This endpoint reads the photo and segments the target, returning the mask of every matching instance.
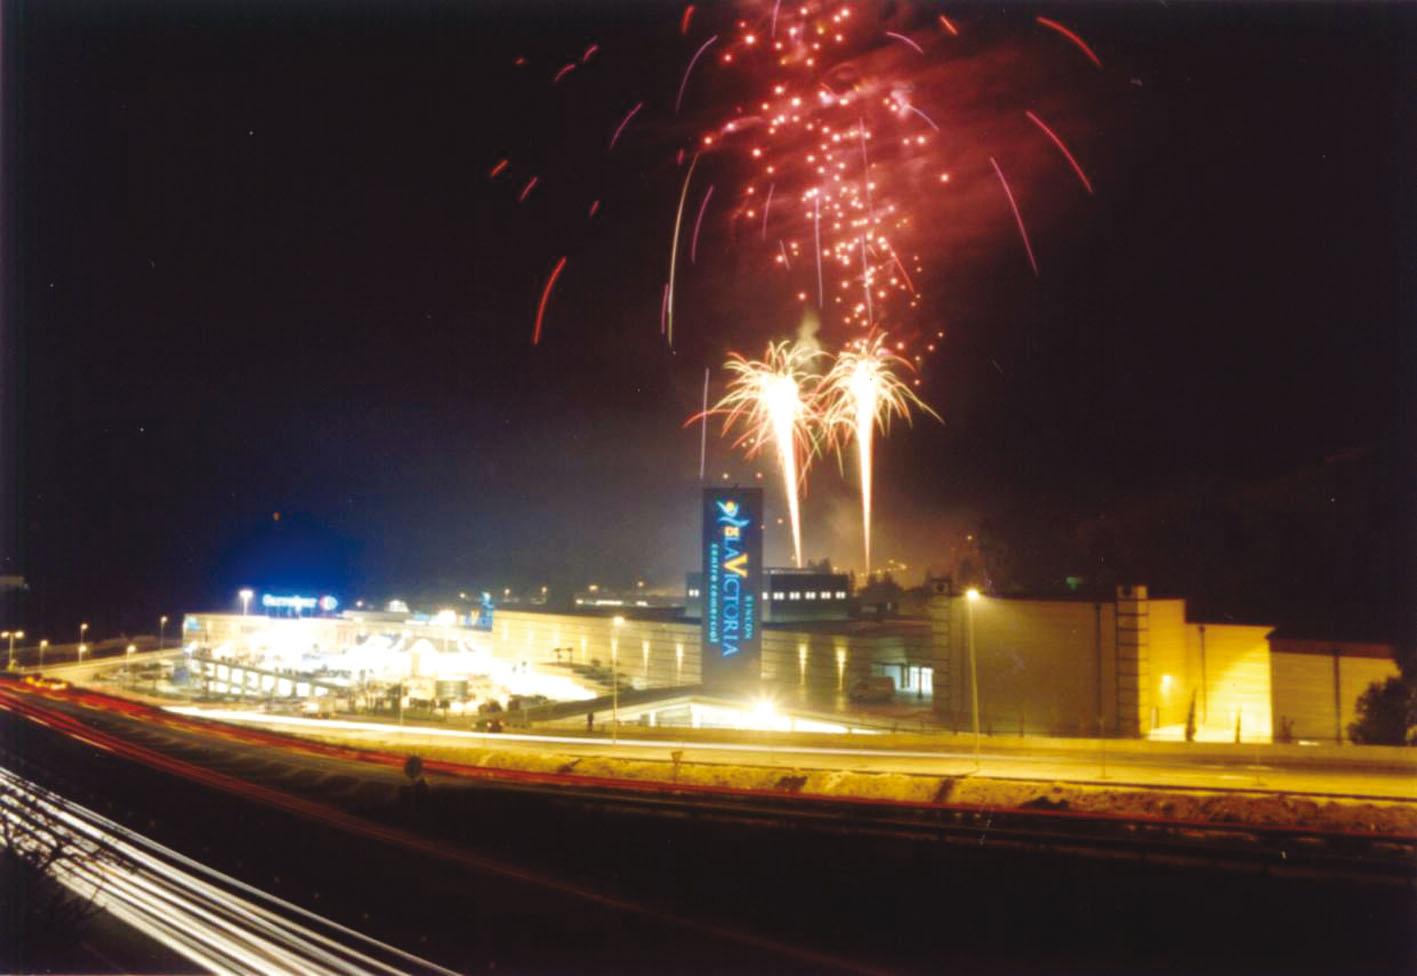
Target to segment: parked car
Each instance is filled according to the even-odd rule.
[[[854,702],[871,703],[889,702],[894,698],[896,691],[894,678],[887,676],[872,676],[860,680],[853,684],[849,691],[849,699]]]

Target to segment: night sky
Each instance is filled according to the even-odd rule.
[[[680,427],[697,408],[704,367],[793,331],[734,239],[714,223],[680,289],[674,352],[659,337],[659,307],[680,177],[672,156],[696,131],[666,109],[694,41],[680,36],[677,4],[43,2],[5,4],[4,303],[12,536],[7,570],[28,577],[24,624],[58,634],[82,617],[101,631],[151,629],[155,615],[224,604],[239,585],[303,587],[352,599],[495,585],[674,584],[694,562],[698,432]],[[1065,575],[1147,582],[1216,617],[1397,637],[1411,618],[1414,205],[1413,6],[1140,4],[956,8],[963,71],[998,69],[1011,106],[1041,105],[1066,125],[1098,191],[1089,198],[1046,152],[1019,175],[1041,274],[1030,274],[1005,205],[983,195],[967,221],[942,221],[922,286],[944,339],[922,370],[922,392],[945,420],[894,428],[879,457],[878,553],[910,564],[909,583],[975,531],[1011,558],[1017,587],[1042,590]],[[806,555],[855,562],[854,491],[830,460],[816,468],[806,503]],[[710,477],[763,481],[777,505],[772,465],[742,462],[711,438]],[[1098,51],[1103,72],[1033,22],[1039,12],[1068,21]],[[524,204],[487,170],[503,156],[544,181]],[[541,284],[559,256],[569,258],[537,347],[529,342]],[[606,133],[638,98],[651,103],[611,158]],[[595,42],[596,57],[555,87],[549,75]],[[781,529],[770,539],[770,562],[789,558]],[[962,95],[987,107],[995,88],[983,83]]]

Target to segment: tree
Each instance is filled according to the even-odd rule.
[[[1357,719],[1348,726],[1350,740],[1359,744],[1388,745],[1402,745],[1414,742],[1413,730],[1417,725],[1417,697],[1410,686],[1400,677],[1390,677],[1386,681],[1372,683],[1357,700]]]
[[[85,923],[100,910],[95,900],[102,887],[102,871],[83,871],[90,883],[99,879],[87,896],[77,894],[58,880],[59,874],[69,874],[105,861],[116,862],[122,860],[114,852],[80,841],[75,834],[52,814],[51,795],[38,787],[23,788],[15,782],[0,783],[0,884],[0,917],[6,929],[0,939],[0,970],[7,972],[36,971],[37,967],[64,957],[68,949],[77,943]]]

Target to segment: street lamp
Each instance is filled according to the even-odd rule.
[[[254,594],[252,590],[248,588],[244,588],[239,591],[239,598],[241,599],[243,608],[242,613],[243,616],[248,615],[250,602]]]
[[[82,661],[82,655],[85,649],[84,642],[86,630],[90,627],[86,621],[80,624],[79,630],[78,655],[78,660]]]
[[[14,670],[16,666],[14,651],[15,639],[23,639],[25,635],[23,631],[4,631],[0,636],[7,637],[9,641],[8,666],[9,670]]]
[[[39,667],[42,669],[44,665],[44,656],[49,643],[48,639],[41,639],[38,646],[39,652]]]
[[[979,704],[974,629],[974,604],[980,600],[980,592],[975,588],[970,587],[966,592],[966,633],[970,675],[972,722],[974,741],[974,747],[976,770],[979,766],[980,744]]]
[[[624,626],[625,620],[624,616],[617,615],[612,619],[613,631],[611,642],[612,683],[612,744],[618,744],[618,632]]]
[[[165,615],[161,615],[159,623],[159,650],[163,650],[165,646],[164,639],[165,626],[169,618]]]

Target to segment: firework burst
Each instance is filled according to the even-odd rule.
[[[914,371],[912,363],[888,349],[885,334],[877,333],[852,345],[840,353],[819,386],[815,416],[823,432],[822,439],[841,456],[848,442],[855,443],[860,484],[863,543],[866,574],[871,570],[871,534],[873,479],[873,450],[876,428],[887,433],[892,417],[899,417],[909,423],[914,409],[939,419],[938,415],[913,392],[909,383],[902,375]]]
[[[799,498],[808,465],[817,447],[819,420],[815,405],[820,378],[810,370],[813,362],[823,354],[800,343],[784,341],[768,344],[763,360],[750,360],[732,353],[725,366],[731,376],[726,393],[708,413],[724,415],[724,435],[737,428],[739,432],[732,446],[745,448],[750,459],[771,444],[778,460],[791,523],[795,566],[802,567],[801,527]]]

